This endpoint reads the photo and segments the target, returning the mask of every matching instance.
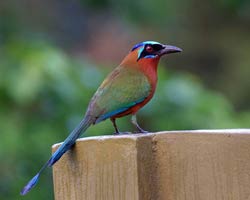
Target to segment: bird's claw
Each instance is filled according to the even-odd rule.
[[[114,132],[114,135],[124,135],[133,134],[131,132]]]
[[[150,132],[142,129],[140,130],[139,130],[133,133],[136,134],[146,134]]]

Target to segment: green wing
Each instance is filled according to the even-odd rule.
[[[150,83],[145,75],[140,71],[135,69],[120,67],[118,67],[106,78],[96,92],[91,101],[88,110],[88,114],[89,114],[97,118],[96,123],[106,119],[123,112],[135,105],[141,102],[150,95],[151,88]]]

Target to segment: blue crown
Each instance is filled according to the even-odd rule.
[[[159,42],[151,41],[145,41],[140,43],[139,43],[134,46],[131,50],[132,51],[133,51],[138,48],[142,46],[145,46],[147,44],[161,44]]]

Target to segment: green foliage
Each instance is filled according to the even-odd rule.
[[[0,145],[0,159],[6,161],[1,166],[1,171],[0,194],[6,199],[16,199],[19,195],[19,191],[23,185],[38,169],[41,164],[48,159],[50,152],[50,147],[53,143],[61,141],[65,138],[68,133],[78,122],[83,115],[89,99],[93,93],[94,89],[92,84],[98,85],[104,76],[93,65],[79,61],[74,61],[69,58],[61,51],[41,41],[29,41],[15,40],[8,43],[1,49],[3,53],[0,60],[0,82],[1,109],[0,118],[1,120],[0,129],[2,133]],[[52,199],[52,181],[50,176],[45,180],[41,180],[41,185],[46,193],[39,191],[30,194],[27,198],[36,199]]]
[[[205,89],[197,79],[189,74],[172,74],[170,77],[159,82],[159,86],[156,97],[149,110],[145,113],[149,122],[152,125],[160,130],[187,129],[232,128],[246,127],[249,125],[243,120],[239,120],[245,118],[241,113],[234,112],[232,105],[220,94]],[[250,117],[249,113],[247,117]]]
[[[36,173],[38,169],[48,158],[50,154],[50,146],[54,143],[62,141],[80,120],[83,115],[91,97],[109,70],[102,70],[86,60],[72,59],[59,49],[45,42],[33,40],[12,40],[2,46],[0,62],[0,95],[1,99],[0,126],[1,133],[0,148],[0,157],[1,161],[0,172],[1,179],[0,184],[0,199],[19,199],[19,192],[22,186]],[[247,127],[250,119],[250,112],[236,113],[230,103],[220,94],[205,89],[197,78],[188,74],[166,72],[161,65],[160,68],[159,86],[155,97],[151,103],[139,113],[139,120],[146,129],[153,131],[179,129],[216,128],[232,128]],[[28,195],[26,199],[53,199],[51,171],[47,170],[43,175],[37,188]],[[89,129],[85,136],[93,135],[112,134],[113,130],[111,123],[107,121]],[[122,130],[133,130],[127,118],[121,119],[118,123]]]

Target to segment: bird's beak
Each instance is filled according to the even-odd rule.
[[[181,52],[182,50],[183,49],[174,46],[168,45],[162,45],[165,47],[159,51],[158,55],[161,56],[167,54]]]

